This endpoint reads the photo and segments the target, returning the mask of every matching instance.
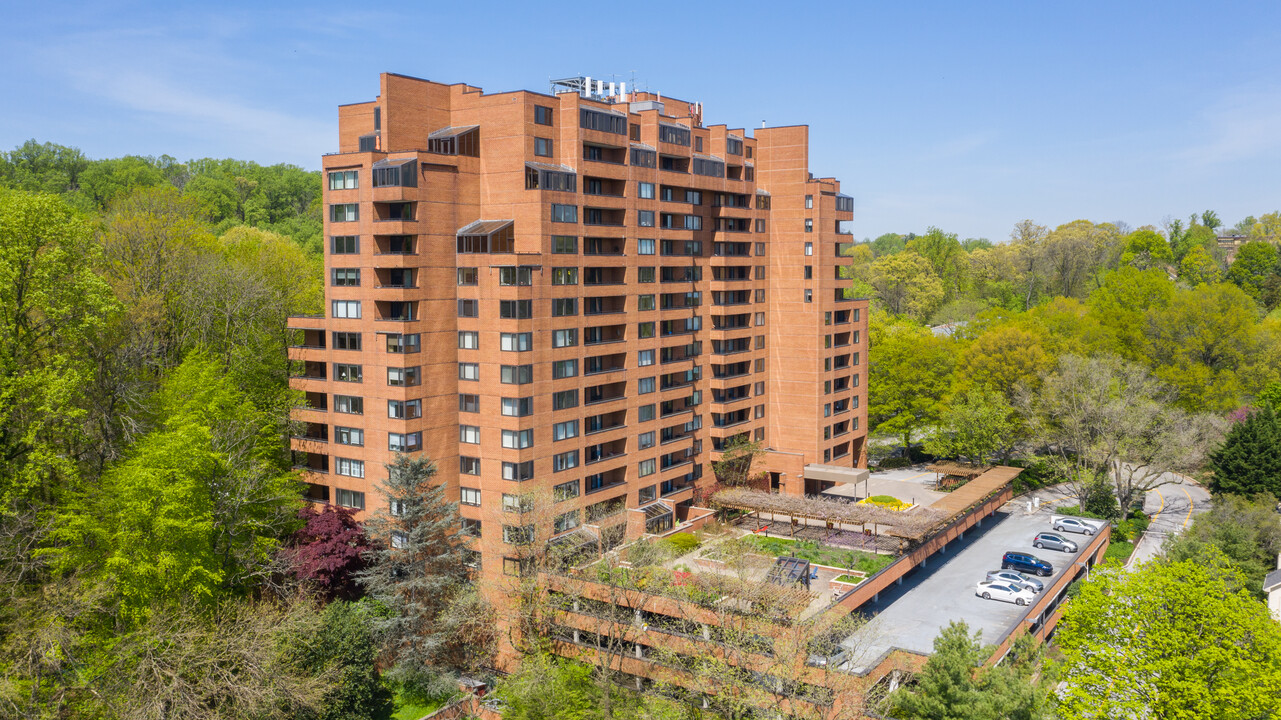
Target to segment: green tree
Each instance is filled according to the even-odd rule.
[[[138,621],[162,603],[177,601],[209,602],[229,590],[243,590],[271,571],[270,564],[280,540],[295,528],[300,495],[296,479],[279,464],[277,420],[257,409],[213,360],[195,352],[168,378],[152,403],[157,428],[138,441],[124,461],[109,469],[98,484],[87,488],[63,509],[51,555],[61,572],[103,577],[121,598],[123,617]]]
[[[870,267],[868,281],[875,290],[879,299],[891,313],[902,315],[921,321],[930,316],[942,303],[945,293],[943,284],[929,261],[918,253],[908,250],[896,254],[878,258]]]
[[[1016,397],[1021,387],[1036,388],[1039,384],[1040,376],[1054,365],[1054,356],[1047,347],[1043,330],[1032,324],[1021,325],[1001,324],[985,330],[964,348],[958,359],[956,377],[958,392],[976,388],[1002,393],[1008,401]]]
[[[910,450],[912,437],[920,430],[938,423],[941,418],[943,398],[951,381],[953,354],[947,339],[936,337],[927,329],[896,324],[888,329],[879,343],[874,343],[869,362],[869,419],[876,431],[896,434],[902,439],[906,451]]]
[[[1042,700],[1027,676],[1005,668],[988,670],[980,668],[985,657],[978,630],[972,636],[966,623],[953,621],[940,631],[933,644],[933,652],[912,683],[895,692],[889,699],[894,717],[904,720],[987,720],[994,718],[1032,719],[1040,716]]]
[[[914,237],[906,247],[927,259],[944,286],[946,299],[953,299],[959,296],[967,284],[968,259],[955,233],[947,233],[935,227],[929,227],[925,235]]]
[[[336,601],[326,605],[320,614],[318,631],[308,635],[291,638],[287,644],[292,662],[312,674],[330,672],[333,676],[333,683],[324,695],[321,711],[315,714],[316,720],[384,720],[391,717],[394,706],[391,692],[382,681],[377,665],[379,650],[379,639],[374,628],[377,612],[372,603]]]
[[[1190,249],[1183,257],[1179,265],[1179,278],[1191,287],[1195,287],[1202,284],[1217,284],[1222,278],[1222,272],[1218,263],[1204,247],[1198,245]]]
[[[1248,590],[1262,597],[1263,581],[1268,572],[1275,569],[1277,557],[1281,552],[1281,524],[1277,520],[1276,510],[1277,500],[1273,495],[1263,494],[1252,498],[1236,495],[1216,495],[1210,510],[1198,516],[1185,531],[1168,539],[1163,549],[1164,556],[1174,562],[1185,561],[1200,562],[1210,559],[1212,571],[1214,554],[1221,552],[1241,574]]]
[[[1121,264],[1135,267],[1141,270],[1156,267],[1160,267],[1170,264],[1174,258],[1169,244],[1165,238],[1153,230],[1144,228],[1130,233],[1124,240],[1124,249],[1121,256]]]
[[[78,189],[80,176],[91,163],[80,150],[51,143],[40,143],[33,139],[8,153],[0,153],[0,186],[31,192],[58,194],[68,193]]]
[[[1272,620],[1265,605],[1244,592],[1234,589],[1241,579],[1221,564],[1212,570],[1193,562],[1149,563],[1130,573],[1113,567],[1093,571],[1078,596],[1068,603],[1055,637],[1063,656],[1061,674],[1065,686],[1059,691],[1061,716],[1077,718],[1220,718],[1224,720],[1275,717],[1281,712],[1281,626]]]
[[[1270,404],[1265,404],[1241,421],[1232,426],[1220,447],[1209,455],[1212,476],[1210,485],[1212,492],[1245,495],[1267,493],[1281,497],[1281,418]]]
[[[879,258],[888,255],[896,254],[906,248],[907,241],[904,236],[894,233],[887,233],[877,237],[871,241],[871,245],[874,255]]]
[[[1246,243],[1239,248],[1236,256],[1227,273],[1228,280],[1239,286],[1249,295],[1256,300],[1260,298],[1265,283],[1269,276],[1277,272],[1278,257],[1276,249],[1270,242],[1255,240]]]
[[[1128,265],[1106,274],[1100,286],[1090,296],[1088,302],[1090,316],[1110,332],[1114,340],[1109,349],[1130,361],[1145,362],[1148,354],[1145,317],[1145,313],[1154,308],[1163,308],[1169,303],[1175,287],[1162,270],[1154,269],[1142,270]]]
[[[1201,224],[1212,230],[1216,229],[1222,225],[1222,223],[1214,210],[1206,210],[1201,215]]]
[[[1201,410],[1227,411],[1237,406],[1242,390],[1242,375],[1253,365],[1258,333],[1259,309],[1242,290],[1228,284],[1217,285],[1176,289],[1164,307],[1153,307],[1146,312],[1143,326],[1147,341],[1148,360],[1157,376],[1177,389],[1180,406],[1190,411]]]
[[[981,466],[995,455],[1002,455],[1017,443],[1019,427],[1012,408],[1003,395],[989,390],[972,389],[959,398],[954,398],[942,413],[943,417],[938,430],[925,444],[926,451],[936,455],[948,457],[964,457]]]
[[[57,197],[0,190],[0,308],[0,410],[0,516],[10,512],[15,502],[39,497],[49,500],[60,486],[79,475],[77,459],[87,452],[84,393],[94,376],[87,349],[101,333],[118,307],[107,284],[93,271],[100,255],[84,220]]]

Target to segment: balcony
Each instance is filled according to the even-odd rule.
[[[328,408],[327,400],[329,395],[323,392],[307,391],[304,396],[304,403],[303,407],[307,409],[322,412],[327,412]]]
[[[625,254],[625,239],[621,238],[583,237],[583,254],[589,256],[621,256]]]
[[[293,451],[293,468],[299,470],[310,473],[314,473],[325,474],[329,473],[329,457],[323,454]]]
[[[627,469],[622,467],[587,476],[584,481],[585,493],[589,495],[626,484]],[[591,506],[588,507],[588,522],[597,519],[592,517]],[[618,499],[625,501],[625,497]]]
[[[752,253],[752,244],[749,242],[713,242],[713,257],[750,257]]]
[[[711,267],[713,280],[725,282],[746,281],[752,280],[752,270],[751,266],[743,265],[720,265]]]
[[[725,364],[716,364],[712,365],[713,375],[713,379],[725,379],[741,377],[752,373],[752,365],[750,361],[742,361],[740,362]]]
[[[297,379],[314,380],[323,381],[327,379],[327,363],[319,361],[308,360],[303,362],[300,367],[297,367],[295,372],[291,373],[290,377]]]
[[[582,272],[584,286],[618,285],[625,284],[626,276],[626,269],[621,267],[585,267]]]
[[[736,290],[732,291],[712,291],[713,305],[718,306],[728,306],[748,304],[752,302],[750,290]]]
[[[586,358],[583,363],[584,375],[592,375],[617,371],[625,369],[626,361],[626,353],[617,353],[606,355],[594,356]]]
[[[701,416],[697,416],[692,420],[686,423],[670,426],[662,429],[660,443],[665,444],[693,438],[697,432],[702,427]]]
[[[661,376],[660,386],[663,391],[689,386],[699,380],[701,373],[699,367],[695,367],[688,370],[679,372],[665,374]]]
[[[665,454],[660,457],[660,471],[666,471],[684,465],[691,463],[698,453],[694,447],[690,447]]]
[[[712,316],[712,324],[714,330],[727,330],[747,328],[752,326],[750,313],[741,313],[741,314],[718,316]]]
[[[627,441],[624,437],[613,441],[594,445],[589,445],[585,451],[585,464],[592,464],[608,460],[626,455],[626,447]]]
[[[401,234],[378,234],[374,236],[375,243],[374,256],[399,256],[416,254],[416,236]]]
[[[411,322],[418,319],[418,303],[414,301],[376,301],[376,320],[388,322]]]
[[[665,364],[675,362],[679,362],[691,360],[701,355],[701,342],[695,342],[685,345],[667,347],[663,347],[660,352],[661,363]]]
[[[329,426],[323,423],[305,422],[301,428],[302,434],[294,436],[296,439],[318,443],[328,443],[329,439]]]
[[[417,287],[415,283],[415,270],[402,268],[375,268],[377,283],[376,287],[380,289],[413,289]]]
[[[626,210],[611,208],[583,207],[583,219],[584,225],[593,226],[598,226],[621,227],[625,225]]]
[[[626,312],[626,296],[622,295],[614,296],[592,296],[583,298],[584,315],[589,316],[609,314],[617,314]]]
[[[851,345],[852,333],[848,332],[843,332],[841,333],[836,333],[833,337],[833,347],[845,347]]]
[[[415,222],[415,202],[373,202],[374,215],[373,219],[375,223],[394,222]]]
[[[721,389],[713,389],[713,403],[723,404],[737,402],[751,397],[751,390],[750,383],[729,388]]]
[[[668,310],[673,310],[697,308],[701,306],[701,292],[697,291],[692,292],[674,293],[662,293],[660,296],[660,308],[665,311]]]
[[[326,332],[322,329],[313,329],[295,330],[291,329],[291,335],[293,339],[293,343],[291,347],[303,349],[326,349]]]
[[[626,427],[626,410],[618,410],[585,418],[583,423],[585,435],[595,434]]]
[[[733,426],[750,421],[750,408],[744,408],[742,409],[723,414],[715,413],[712,414],[713,426],[717,428],[724,428]]]
[[[835,311],[834,316],[834,324],[839,325],[849,323],[851,318],[851,310],[841,310],[839,311]]]
[[[609,402],[626,398],[626,381],[620,381],[587,387],[584,392],[584,405],[590,405]]]
[[[851,356],[848,354],[842,354],[834,358],[832,369],[835,370],[841,370],[850,367],[851,363]]]
[[[713,354],[720,355],[728,355],[751,351],[751,337],[745,337],[726,340],[713,340]]]
[[[584,345],[589,346],[621,342],[626,339],[626,325],[621,324],[617,325],[588,327],[584,329]]]
[[[699,404],[698,393],[686,397],[673,400],[663,401],[660,405],[660,417],[667,417],[693,411],[694,408]]]
[[[621,198],[625,196],[626,182],[618,179],[588,176],[583,176],[583,194],[589,196],[597,196]]]

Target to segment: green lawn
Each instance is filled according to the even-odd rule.
[[[857,585],[862,582],[865,578],[860,576],[846,575],[841,575],[834,579],[839,582],[843,582]]]
[[[1108,548],[1105,553],[1104,562],[1109,562],[1123,564],[1127,561],[1134,551],[1135,547],[1134,543],[1123,541],[1115,541],[1110,543]]]
[[[395,711],[392,716],[396,720],[418,720],[424,716],[437,710],[446,704],[450,698],[432,702],[426,705],[416,705],[408,701],[398,693],[395,698]]]
[[[746,538],[760,552],[767,555],[796,557],[820,564],[865,572],[869,576],[894,561],[895,557],[820,545],[814,542],[752,535]]]

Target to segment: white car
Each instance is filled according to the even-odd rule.
[[[989,581],[980,581],[977,586],[975,594],[985,599],[994,599],[1014,603],[1021,606],[1031,603],[1035,596],[1031,589],[1017,586],[1005,582]]]
[[[1083,534],[1087,536],[1092,536],[1097,531],[1097,527],[1084,521],[1072,518],[1061,518],[1052,525],[1054,530],[1060,532],[1069,532]]]

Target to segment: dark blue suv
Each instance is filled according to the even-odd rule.
[[[1015,552],[1006,552],[1002,559],[1002,569],[1014,569],[1026,573],[1047,577],[1053,573],[1053,565],[1030,554]]]

